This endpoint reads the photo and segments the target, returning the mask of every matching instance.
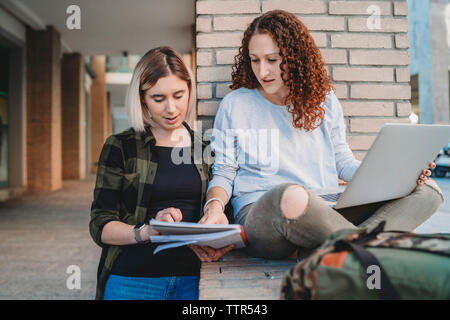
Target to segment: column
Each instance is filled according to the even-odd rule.
[[[91,173],[96,173],[98,161],[102,147],[107,137],[108,132],[107,127],[107,117],[109,117],[107,105],[107,99],[106,80],[105,76],[106,70],[106,60],[105,56],[91,56],[91,67],[95,75],[95,77],[92,81],[90,96],[91,100],[91,146]]]
[[[61,67],[60,52],[61,44],[59,32],[52,27],[48,26],[46,30],[36,31],[27,27],[26,38],[26,61],[27,123],[27,159],[28,187],[33,190],[55,190],[62,187],[61,126]]]
[[[86,134],[84,124],[86,120],[85,109],[85,99],[84,84],[85,72],[83,56],[78,53],[72,54],[64,54],[62,62],[62,72],[61,76],[62,82],[62,140],[63,179],[84,179],[86,175],[86,150],[85,146]]]
[[[432,68],[431,72],[432,78],[432,103],[433,123],[442,124],[450,124],[449,87],[450,44],[447,39],[447,33],[450,33],[450,26],[446,26],[446,19],[450,19],[450,3],[446,0],[430,0],[430,22],[431,44],[431,62]]]

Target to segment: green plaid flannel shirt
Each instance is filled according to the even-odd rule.
[[[148,189],[153,182],[157,171],[157,163],[151,160],[152,150],[157,142],[148,127],[145,132],[136,132],[131,128],[119,134],[113,135],[108,138],[103,146],[98,165],[94,197],[91,209],[89,229],[93,240],[102,248],[102,252],[97,274],[97,282],[96,299],[102,299],[105,285],[113,265],[121,251],[121,246],[106,245],[101,242],[101,235],[103,226],[110,221],[120,221],[131,225],[135,225],[145,221],[150,197]],[[194,163],[201,178],[201,203],[204,204],[208,182],[211,178],[211,158],[204,160],[203,154],[211,156],[208,152],[204,152],[210,141],[204,141],[200,135],[191,130],[187,124],[183,123],[191,135],[191,160],[194,160],[193,156],[195,152],[199,153],[199,146],[201,146],[201,160]],[[198,216],[203,216],[202,205]]]

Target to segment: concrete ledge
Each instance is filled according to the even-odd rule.
[[[6,201],[21,197],[26,191],[26,188],[24,187],[6,187],[8,188],[4,188],[0,189],[0,202]]]
[[[283,277],[296,263],[295,259],[291,258],[283,260],[268,260],[250,257],[241,250],[234,250],[225,256],[222,261],[211,263],[203,263],[201,268],[199,290],[199,300],[235,300],[239,299],[248,300],[278,300],[280,296],[280,288]]]

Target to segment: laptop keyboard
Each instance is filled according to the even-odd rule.
[[[332,194],[330,194],[319,195],[320,197],[326,201],[331,202],[336,202],[339,198],[341,196],[342,192],[338,193]]]

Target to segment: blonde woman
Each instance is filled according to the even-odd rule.
[[[209,178],[209,165],[199,156],[194,162],[194,144],[201,144],[202,150],[207,146],[198,135],[193,132],[185,121],[192,110],[195,88],[190,72],[177,52],[168,47],[160,47],[151,50],[143,56],[136,67],[127,93],[126,108],[132,128],[107,138],[100,156],[96,183],[91,211],[90,232],[93,239],[103,249],[98,271],[97,299],[146,299],[197,299],[200,262],[217,260],[232,248],[211,251],[207,248],[195,247],[196,252],[187,247],[174,248],[153,255],[156,245],[149,242],[150,235],[157,234],[148,224],[149,219],[171,222],[185,221],[196,222],[201,218],[204,199]],[[209,258],[207,253],[214,253],[214,258]]]

